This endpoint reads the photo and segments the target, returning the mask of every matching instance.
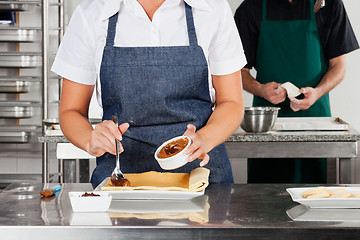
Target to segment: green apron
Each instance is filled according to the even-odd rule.
[[[310,0],[310,20],[293,20],[289,21],[271,20],[267,20],[267,0],[263,0],[262,19],[256,59],[257,81],[263,84],[270,82],[284,83],[290,81],[299,88],[306,87],[316,87],[319,83],[327,70],[327,66],[318,34],[316,18],[312,8],[314,5],[314,0]],[[248,183],[264,182],[305,183],[326,183],[326,159],[248,159]],[[301,110],[295,113],[290,107],[290,102],[288,98],[282,103],[275,105],[260,97],[254,95],[253,106],[273,106],[280,107],[279,117],[327,117],[331,116],[329,100],[329,95],[326,94],[307,110]]]

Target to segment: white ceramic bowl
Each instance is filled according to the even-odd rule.
[[[112,200],[112,196],[107,192],[94,191],[93,193],[95,194],[99,194],[101,196],[92,196],[82,197],[82,195],[86,192],[69,192],[69,196],[72,208],[74,212],[104,212],[108,211],[110,205]],[[92,192],[87,192],[90,193]]]
[[[191,139],[189,137],[185,136],[180,136],[173,138],[163,143],[156,151],[154,155],[155,158],[158,162],[161,167],[162,168],[166,170],[170,170],[178,168],[184,165],[188,162],[186,158],[190,155],[189,154],[185,155],[185,150],[189,147],[191,143]],[[172,156],[167,158],[159,158],[158,156],[160,151],[163,147],[169,143],[177,140],[182,138],[187,138],[189,141],[188,145],[181,151],[175,155]]]

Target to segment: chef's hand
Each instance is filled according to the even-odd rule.
[[[302,94],[304,94],[304,98],[300,100],[295,98],[290,98],[290,105],[291,109],[295,112],[301,110],[306,110],[312,106],[319,98],[318,94],[315,88],[309,87],[305,87],[307,88],[302,88],[300,89]]]
[[[185,152],[185,154],[190,154],[188,158],[188,162],[191,162],[198,158],[203,159],[200,163],[201,167],[206,165],[209,161],[209,156],[207,153],[209,148],[207,147],[206,143],[202,140],[200,135],[196,133],[196,127],[191,124],[187,124],[187,129],[183,135],[191,138],[192,142],[188,149]]]
[[[266,99],[268,101],[275,105],[281,103],[285,101],[287,94],[286,96],[286,91],[284,88],[280,87],[281,84],[274,82],[268,82],[270,83],[263,84],[262,87],[262,97]]]
[[[96,125],[93,131],[92,131],[90,143],[87,148],[87,152],[92,155],[97,157],[102,156],[106,151],[114,155],[116,154],[115,138],[120,141],[122,140],[122,135],[129,127],[129,123],[123,123],[117,127],[113,121],[109,120],[105,120],[101,123]],[[120,153],[124,150],[120,142]]]

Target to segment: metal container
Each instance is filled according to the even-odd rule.
[[[0,93],[25,93],[29,92],[30,82],[39,82],[40,80],[39,78],[31,77],[22,77],[18,76],[14,77],[9,77],[5,76],[7,77],[0,77]]]
[[[0,10],[3,11],[29,11],[33,9],[36,5],[40,5],[42,3],[39,1],[0,1]]]
[[[0,26],[0,42],[37,42],[41,40],[41,35],[40,28],[19,27],[15,27],[11,26],[3,27]]]
[[[28,143],[30,140],[31,136],[38,134],[42,131],[40,126],[20,125],[10,125],[8,126],[0,126],[0,143]]]
[[[0,93],[27,93],[29,90],[29,82],[27,81],[0,81]]]
[[[43,119],[43,121],[44,125],[50,127],[54,126],[59,125],[59,120],[58,118],[54,118],[52,119]],[[103,120],[95,118],[91,118],[90,120],[89,118],[89,122],[94,125],[99,123]]]
[[[30,133],[22,131],[23,132],[0,132],[0,143],[27,143],[30,136]]]
[[[41,53],[20,52],[1,52],[0,55],[0,67],[10,68],[14,67],[15,68],[25,68],[40,67],[42,63],[42,60]]]
[[[19,101],[12,101],[14,102],[8,101],[0,101],[0,118],[28,118],[32,117],[32,111],[33,107],[35,107],[39,106],[39,103],[35,102]]]
[[[246,106],[243,120],[241,124],[241,127],[244,131],[249,132],[257,133],[262,132],[266,132],[272,129],[277,118],[278,112],[281,108],[273,107],[247,107]]]

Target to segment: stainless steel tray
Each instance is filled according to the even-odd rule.
[[[41,80],[41,78],[40,77],[30,76],[0,76],[0,82],[3,81],[7,82],[12,81],[21,81],[36,82],[40,82]]]
[[[23,132],[0,132],[0,143],[27,143],[29,140],[30,135],[31,137],[31,133],[22,131]]]
[[[32,107],[0,107],[0,118],[31,118],[32,116]]]
[[[1,101],[0,102],[0,118],[28,118],[32,117],[32,113],[33,107],[35,107],[39,106],[39,103],[35,102],[31,102],[17,101],[12,102],[6,101],[7,102]]]
[[[33,9],[36,5],[40,5],[42,3],[39,1],[6,1],[0,0],[0,10],[13,11],[29,11]]]
[[[0,128],[0,132],[17,132],[22,131],[34,133],[41,133],[42,129],[41,130],[41,126],[29,125],[1,125]]]
[[[30,82],[39,82],[41,78],[31,77],[16,76],[14,77],[0,77],[0,93],[25,93],[29,92]]]
[[[0,81],[0,93],[25,93],[29,92],[29,87],[30,85],[28,81]]]
[[[51,119],[43,119],[43,122],[45,126],[47,126],[51,127],[55,125],[59,125],[59,119],[55,118]],[[89,122],[92,124],[97,124],[102,122],[102,120],[100,119],[95,118],[91,118],[90,120],[89,118]]]
[[[42,60],[41,53],[20,52],[1,52],[0,55],[0,67],[4,67],[8,68],[10,67],[21,68],[25,68],[40,67],[42,63]]]
[[[41,40],[41,35],[40,28],[34,28],[14,27],[4,27],[0,26],[0,42],[37,42]]]
[[[26,143],[30,142],[30,138],[34,135],[41,133],[41,128],[40,126],[26,125],[8,125],[6,126],[0,126],[0,143]]]

